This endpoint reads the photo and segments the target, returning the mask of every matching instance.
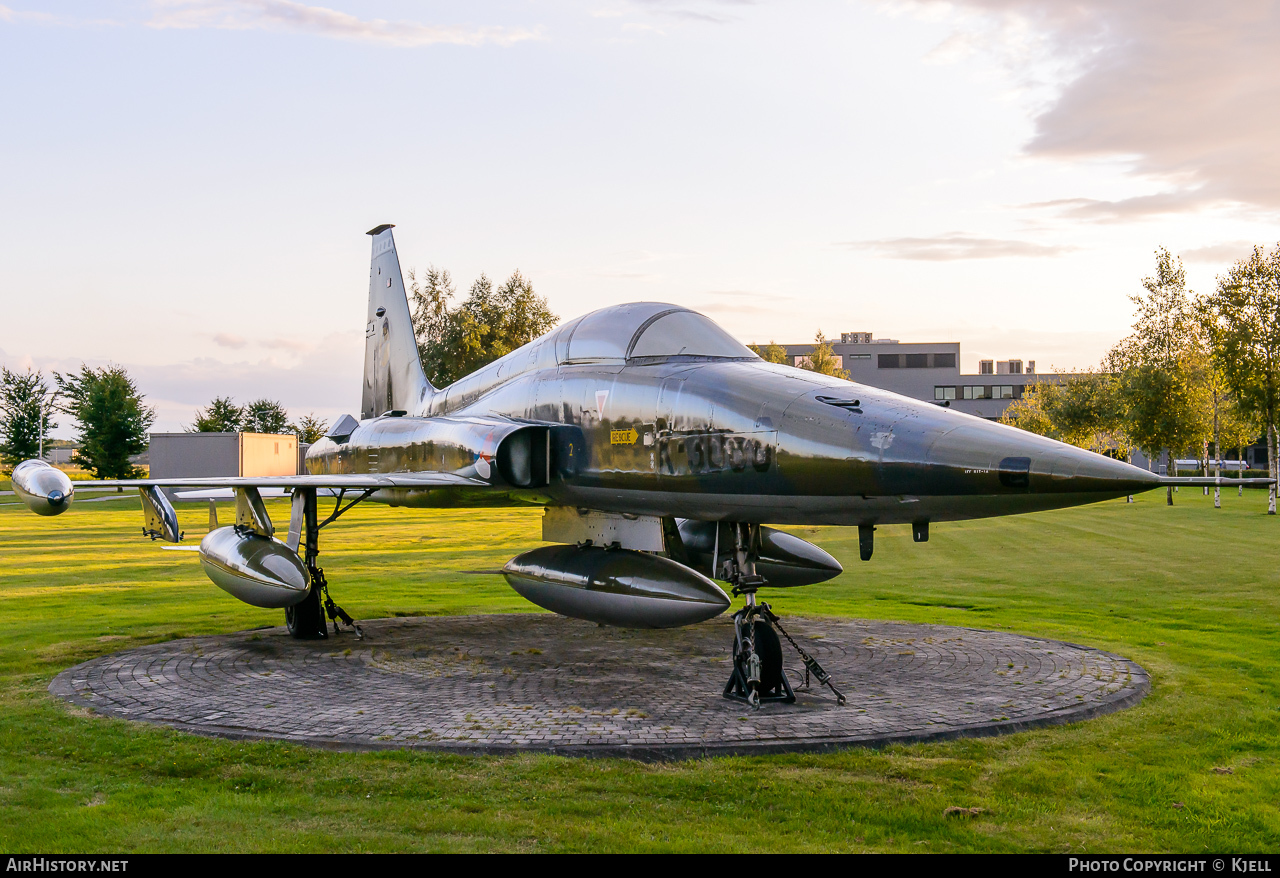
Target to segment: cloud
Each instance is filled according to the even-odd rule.
[[[347,13],[321,6],[313,6],[291,0],[152,0],[154,13],[148,25],[157,28],[210,28],[241,30],[261,29],[298,32],[333,38],[375,42],[404,47],[418,47],[437,44],[449,44],[473,46],[490,43],[506,46],[520,41],[540,38],[536,32],[492,27],[468,28],[434,26],[411,22],[394,22],[383,19],[361,19]]]
[[[1247,258],[1253,252],[1254,242],[1239,240],[1210,245],[1181,251],[1178,255],[1186,262],[1193,262],[1219,264],[1232,263]]]
[[[1123,162],[1130,174],[1157,187],[1157,194],[1114,202],[1094,201],[1062,205],[1069,218],[1102,222],[1215,208],[1280,211],[1280,152],[1273,148],[1280,135],[1280,116],[1270,110],[1280,104],[1280,67],[1274,58],[1280,40],[1280,12],[1272,0],[1244,0],[1224,5],[1191,0],[1074,0],[913,0],[907,8],[932,14],[953,10],[957,33],[937,47],[929,61],[958,59],[976,46],[1016,70],[1027,87],[1053,86],[1036,113],[1034,133],[1025,147],[1026,155],[1066,162],[1109,160]]]
[[[663,279],[663,275],[657,274],[630,272],[597,272],[590,276],[601,278],[619,280],[659,281]]]
[[[793,297],[784,295],[746,290],[708,290],[703,294],[721,298],[727,298],[736,301],[740,301],[744,298],[762,300],[773,302],[792,299]]]
[[[705,313],[716,313],[734,315],[745,315],[749,314],[762,315],[778,314],[776,305],[760,304],[761,305],[738,302],[705,302],[685,306],[694,311]]]
[[[757,0],[687,0],[631,0],[636,4],[650,12],[668,17],[713,24],[725,24],[737,21],[735,17],[723,14],[720,10],[726,7],[743,7],[755,5]]]
[[[56,20],[55,17],[47,13],[16,10],[4,5],[0,5],[0,21],[8,22],[23,21],[37,21],[43,23],[52,23]]]
[[[921,261],[949,261],[1017,257],[1052,257],[1076,249],[1072,247],[1046,245],[1016,240],[978,237],[960,233],[950,233],[928,237],[902,237],[849,242],[839,242],[837,246],[870,252],[886,258]]]
[[[283,350],[298,354],[305,353],[315,349],[315,344],[309,341],[277,336],[270,339],[264,340],[261,344],[268,348],[276,350]]]
[[[1104,200],[1088,198],[1070,198],[1031,203],[1021,206],[1034,209],[1049,209],[1066,218],[1100,223],[1123,222],[1165,215],[1179,214],[1215,206],[1222,200],[1198,187],[1191,189],[1169,191],[1117,200]]]
[[[87,26],[118,25],[119,22],[103,19],[79,19],[39,12],[13,9],[0,3],[0,22],[10,23],[21,22],[31,22],[39,24],[58,26]]]
[[[218,346],[234,350],[240,350],[250,346],[261,348],[271,351],[284,351],[295,355],[307,353],[315,349],[316,345],[310,341],[280,336],[268,338],[249,339],[239,335],[224,332],[213,335],[213,340]]]

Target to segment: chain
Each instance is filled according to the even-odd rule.
[[[831,682],[830,676],[815,659],[810,656],[791,636],[782,625],[778,617],[770,609],[766,609],[767,615],[774,626],[779,630],[801,657],[806,672],[806,687],[808,686],[810,671],[820,684],[828,686],[837,697],[837,703],[842,706],[846,704],[847,700],[843,693]]]
[[[363,632],[361,628],[346,611],[341,608],[331,597],[328,590],[327,580],[324,575],[322,568],[312,567],[312,576],[314,583],[318,585],[323,595],[323,605],[329,620],[333,622],[335,634],[340,633],[339,620],[354,630],[358,639],[363,639]]]

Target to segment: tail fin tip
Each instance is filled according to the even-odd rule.
[[[365,233],[368,235],[375,236],[395,227],[394,224],[389,224],[383,223]]]

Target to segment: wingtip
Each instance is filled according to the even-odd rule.
[[[375,236],[389,229],[394,228],[394,224],[381,224],[370,230],[366,234],[371,236]]]

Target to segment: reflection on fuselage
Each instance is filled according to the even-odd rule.
[[[529,483],[503,473],[511,498],[623,513],[772,523],[854,525],[956,520],[1077,505],[1151,489],[1159,478],[1128,464],[945,408],[803,370],[763,362],[700,315],[693,315],[719,333],[703,346],[717,355],[661,354],[645,331],[688,311],[643,302],[600,311],[571,322],[425,399],[420,409],[404,416],[367,419],[344,441],[326,439],[310,448],[307,466],[312,473],[440,470],[485,475],[506,435],[530,425],[546,429],[547,478]],[[376,499],[404,505],[445,505],[464,500],[467,489],[381,491]],[[685,325],[672,341],[687,351],[691,325]],[[443,436],[440,418],[458,424]]]

